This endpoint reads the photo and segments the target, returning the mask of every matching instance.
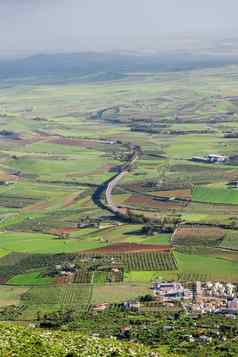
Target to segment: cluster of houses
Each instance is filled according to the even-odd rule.
[[[120,304],[123,309],[136,312],[143,311],[145,301],[153,301],[157,302],[157,306],[167,307],[178,306],[183,307],[186,313],[195,319],[204,314],[220,314],[224,315],[225,319],[236,319],[238,314],[238,286],[230,283],[213,282],[202,282],[198,281],[193,283],[189,282],[182,283],[178,282],[154,282],[151,287],[153,294],[144,296],[144,299],[130,300]],[[223,327],[226,328],[226,325],[215,325],[213,329],[210,325],[194,322],[193,326],[196,327],[191,334],[186,331],[180,333],[180,338],[190,343],[196,343],[208,344],[218,339],[225,342],[227,338],[223,333]],[[119,339],[129,338],[131,326],[127,326],[120,331]],[[96,312],[101,312],[111,307],[110,304],[96,304],[93,310]],[[163,326],[164,333],[175,330],[176,326],[173,322]]]
[[[214,283],[208,282],[201,285],[201,289],[199,293],[197,293],[196,298],[191,307],[192,312],[207,313],[212,313],[228,315],[235,317],[238,313],[238,293],[237,286],[230,283],[226,283],[216,282]]]
[[[237,294],[237,288],[234,284],[228,283],[225,284],[220,282],[211,283],[213,282],[208,282],[204,284],[204,292],[206,296],[211,296],[225,298],[235,298]]]
[[[202,314],[211,313],[222,314],[235,319],[238,314],[238,286],[230,283],[225,283],[217,282],[213,283],[209,282],[203,283],[199,281],[193,283],[167,282],[154,282],[151,287],[153,293],[144,301],[141,299],[126,301],[120,305],[123,309],[133,311],[140,311],[143,307],[145,301],[156,301],[158,305],[170,307],[180,305],[187,313],[196,314]],[[94,305],[94,311],[103,311],[110,307],[110,304]]]
[[[196,156],[192,157],[192,161],[197,162],[209,163],[214,164],[214,163],[218,164],[222,164],[227,162],[230,159],[227,156],[214,154],[210,154],[207,156]]]
[[[157,283],[153,283],[152,287],[155,298],[160,301],[164,303],[165,302],[173,302],[180,301],[186,299],[190,299],[192,298],[192,294],[191,290],[187,289],[185,289],[183,285],[181,283],[173,282],[163,282],[165,283],[155,282]]]
[[[235,284],[218,282],[212,283],[211,282],[203,283],[197,281],[190,286],[186,287],[180,283],[175,282],[163,283],[158,282],[153,284],[152,287],[154,293],[155,299],[163,303],[169,303],[181,302],[187,312],[196,313],[217,313],[236,316],[238,313],[238,288]]]

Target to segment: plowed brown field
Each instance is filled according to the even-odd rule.
[[[165,245],[142,244],[131,243],[117,243],[119,244],[114,244],[109,246],[86,251],[86,252],[91,253],[93,252],[98,253],[110,254],[117,253],[122,253],[143,252],[153,251],[164,252],[168,252],[171,250],[171,246]]]
[[[182,208],[186,205],[185,204],[184,202],[164,201],[157,200],[152,197],[146,196],[144,195],[134,194],[125,201],[124,204],[127,205],[138,206],[151,208],[156,209],[177,209]]]

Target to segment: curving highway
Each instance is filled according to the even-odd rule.
[[[112,212],[116,214],[120,213],[121,215],[121,208],[120,208],[116,205],[113,203],[112,194],[113,190],[118,184],[125,175],[129,172],[129,168],[135,163],[138,158],[138,154],[136,149],[132,154],[131,158],[125,167],[122,166],[121,170],[122,170],[119,174],[112,178],[108,183],[106,187],[106,192],[105,190],[106,196],[106,204],[108,209]]]

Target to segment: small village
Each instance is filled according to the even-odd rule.
[[[155,333],[154,338],[159,340],[168,339],[168,343],[174,349],[174,343],[184,343],[188,346],[194,346],[195,343],[199,346],[210,346],[221,341],[225,343],[230,336],[236,336],[236,329],[231,326],[236,326],[236,321],[238,313],[238,286],[230,283],[216,282],[180,282],[156,281],[150,285],[151,295],[146,295],[134,300],[130,300],[118,305],[115,311],[115,305],[105,304],[98,304],[93,307],[93,317],[99,319],[110,315],[110,311],[129,315],[132,324],[122,325],[120,332],[117,336],[118,339],[127,340],[136,335],[136,331],[139,327],[133,323],[133,319],[141,319],[141,321],[150,321],[151,329],[151,334]]]
[[[152,286],[154,295],[156,300],[161,301],[161,303],[166,304],[176,303],[180,302],[187,313],[193,313],[204,314],[208,313],[223,314],[223,315],[236,317],[238,310],[238,292],[236,284],[216,282],[215,283],[209,282],[203,283],[198,281],[191,284],[173,283],[154,283]]]
[[[126,301],[122,304],[119,305],[126,310],[137,311],[143,311],[145,307],[148,303],[154,302],[153,307],[169,310],[175,310],[182,308],[186,314],[193,316],[204,314],[218,314],[223,315],[227,318],[232,319],[236,319],[238,314],[238,286],[230,283],[214,282],[203,282],[197,281],[192,283],[188,282],[183,283],[177,282],[154,282],[151,286],[151,295],[147,295],[136,300]],[[98,304],[94,306],[94,311],[103,311],[111,307],[109,304]]]

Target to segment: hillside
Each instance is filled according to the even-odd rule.
[[[0,340],[0,355],[3,357],[10,356],[23,357],[32,357],[36,356],[47,357],[67,357],[85,356],[89,357],[126,356],[151,356],[155,357],[160,355],[150,351],[142,345],[138,345],[131,343],[121,343],[113,339],[101,339],[94,337],[88,337],[78,333],[66,332],[52,332],[2,324],[0,326],[1,331]]]

